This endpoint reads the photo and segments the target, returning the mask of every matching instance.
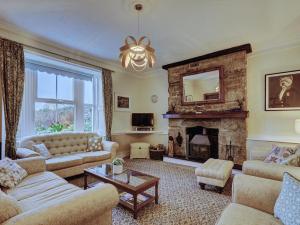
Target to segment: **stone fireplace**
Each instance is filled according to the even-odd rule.
[[[202,161],[205,160],[205,154],[209,153],[210,158],[228,159],[228,153],[229,143],[235,147],[233,160],[235,164],[241,165],[246,159],[246,141],[247,133],[246,118],[248,114],[247,107],[247,97],[246,93],[247,81],[246,73],[247,57],[248,50],[242,49],[237,49],[237,51],[229,53],[223,50],[226,54],[199,60],[184,64],[175,66],[168,67],[169,95],[168,101],[170,109],[175,106],[174,112],[164,115],[164,118],[169,118],[169,136],[174,143],[173,147],[174,156]],[[194,70],[202,70],[211,67],[217,67],[221,65],[224,69],[224,102],[220,103],[206,104],[201,104],[199,110],[199,105],[183,105],[181,101],[180,83],[181,75]],[[191,141],[195,135],[199,135],[206,136],[209,141],[208,150],[205,150],[205,146],[194,147],[194,152],[191,153]],[[241,111],[236,110],[242,105]]]

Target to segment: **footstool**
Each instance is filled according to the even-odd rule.
[[[209,158],[202,166],[203,167],[196,168],[195,173],[197,177],[197,181],[202,189],[204,189],[205,185],[205,184],[212,185],[217,187],[219,193],[222,193],[224,187],[227,181],[231,175],[233,166],[234,165],[232,161],[216,159]]]

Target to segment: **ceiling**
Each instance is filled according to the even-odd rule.
[[[215,51],[251,42],[254,52],[268,49],[280,46],[300,43],[300,0],[182,0],[142,0],[146,6],[141,18],[141,34],[149,36],[156,51],[157,59],[156,68],[160,68],[162,65],[198,56]],[[64,46],[73,49],[104,59],[118,61],[119,47],[123,45],[124,39],[128,34],[137,36],[137,17],[131,6],[132,0],[8,0],[0,0],[0,20],[22,29],[36,36]]]

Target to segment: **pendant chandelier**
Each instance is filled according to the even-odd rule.
[[[120,49],[120,55],[119,57],[123,67],[127,69],[127,68],[131,67],[132,68],[136,71],[142,71],[146,68],[148,67],[152,68],[155,62],[155,57],[154,53],[155,51],[151,46],[151,42],[149,38],[145,36],[143,36],[137,40],[132,36],[127,36],[125,39],[125,44]],[[141,4],[135,4],[134,7],[138,14],[138,35],[140,32],[140,13],[143,9],[143,5]]]

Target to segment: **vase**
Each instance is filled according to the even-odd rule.
[[[113,165],[113,173],[116,174],[121,174],[123,171],[123,165]]]

